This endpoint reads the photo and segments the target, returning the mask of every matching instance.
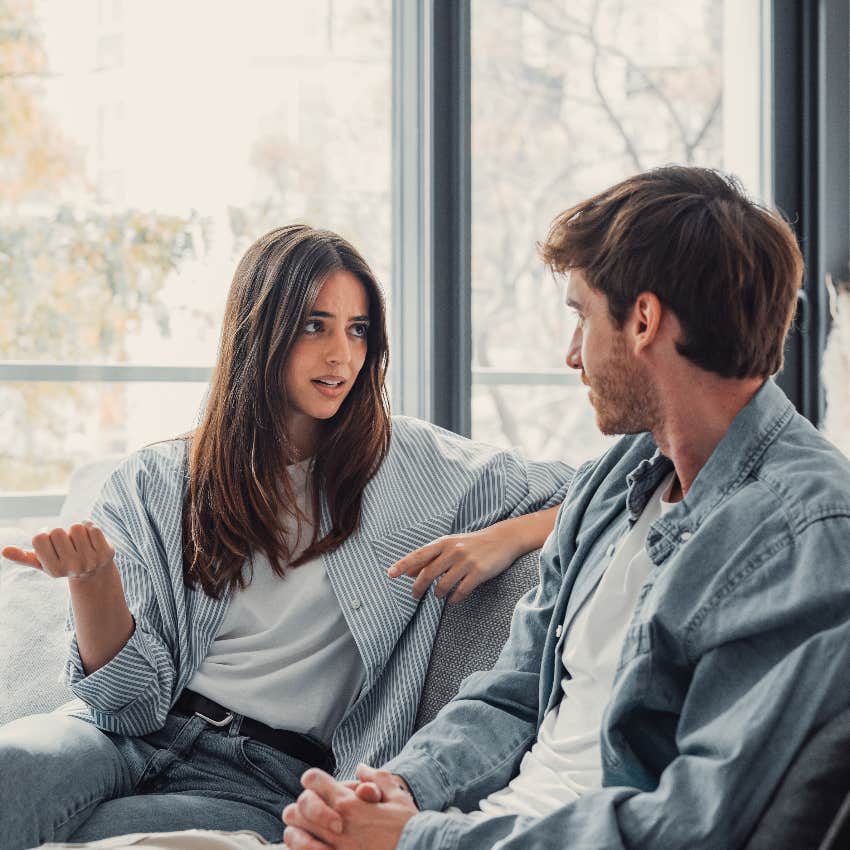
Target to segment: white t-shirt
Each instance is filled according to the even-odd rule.
[[[545,715],[534,746],[522,759],[519,773],[508,786],[495,792],[480,802],[480,814],[484,816],[515,814],[541,817],[574,800],[589,790],[601,787],[602,774],[600,744],[602,716],[609,699],[624,639],[639,593],[653,566],[644,546],[650,524],[675,505],[664,500],[668,494],[674,477],[672,472],[656,489],[632,529],[618,543],[611,556],[611,560],[593,592],[578,611],[562,644],[562,661],[570,676],[561,679],[562,700]]]
[[[252,580],[245,590],[235,589],[219,631],[205,658],[189,683],[189,688],[231,710],[278,728],[308,734],[329,745],[342,715],[356,697],[365,678],[365,668],[320,557],[287,571],[282,578],[274,573],[264,555],[254,553]],[[287,467],[300,509],[310,516],[310,460]],[[306,548],[312,536],[312,527],[302,524],[300,534],[294,520],[287,523],[288,541],[293,559]]]

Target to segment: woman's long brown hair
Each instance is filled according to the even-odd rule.
[[[268,233],[250,247],[237,266],[227,301],[218,356],[202,421],[190,439],[188,481],[182,512],[184,578],[188,587],[201,586],[208,595],[218,599],[226,589],[244,588],[252,578],[245,566],[252,552],[264,552],[276,574],[336,548],[358,528],[364,488],[377,471],[389,448],[390,422],[385,382],[388,354],[384,300],[381,289],[370,268],[354,247],[336,234],[294,224]],[[309,547],[293,562],[286,538],[284,516],[301,519],[286,466],[299,460],[286,426],[287,397],[284,375],[287,358],[328,275],[341,270],[355,274],[368,292],[370,318],[366,360],[351,390],[335,416],[322,424],[312,467],[313,537]],[[330,517],[330,530],[320,539],[320,495],[325,497]]]

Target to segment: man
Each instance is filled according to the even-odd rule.
[[[284,811],[285,841],[292,850],[339,848],[670,848],[733,850],[744,843],[804,739],[850,703],[845,676],[850,653],[850,464],[793,407],[769,377],[778,370],[802,275],[801,253],[786,222],[748,200],[733,180],[705,169],[670,167],[635,176],[564,212],[554,223],[541,252],[554,272],[569,272],[567,303],[579,315],[566,363],[581,373],[602,432],[627,435],[599,459],[581,466],[541,556],[540,586],[518,604],[508,642],[494,670],[469,677],[456,698],[381,771],[360,767],[361,785],[337,783],[320,771],[307,771],[302,797]]]

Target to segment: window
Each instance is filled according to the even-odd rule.
[[[670,162],[718,167],[737,173],[752,194],[770,200],[762,76],[765,16],[760,0],[647,0],[641,3],[565,0],[471,0],[472,107],[472,436],[498,444],[521,445],[531,457],[564,457],[575,464],[603,450],[610,441],[599,434],[584,388],[563,362],[573,323],[563,304],[563,292],[543,269],[535,248],[557,212],[633,173]]]
[[[5,128],[0,145],[0,519],[56,514],[71,469],[90,455],[129,452],[143,444],[186,432],[195,424],[215,355],[224,299],[238,258],[251,241],[272,227],[298,220],[340,231],[362,250],[381,280],[388,284],[391,254],[391,0],[245,0],[210,3],[199,0],[128,2],[121,0],[13,0],[0,10],[0,26],[16,37],[0,42],[0,98]]]

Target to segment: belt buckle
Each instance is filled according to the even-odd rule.
[[[229,725],[234,716],[233,713],[228,712],[222,720],[218,721],[211,718],[199,711],[195,711],[194,714],[214,726],[219,728],[223,728]]]

